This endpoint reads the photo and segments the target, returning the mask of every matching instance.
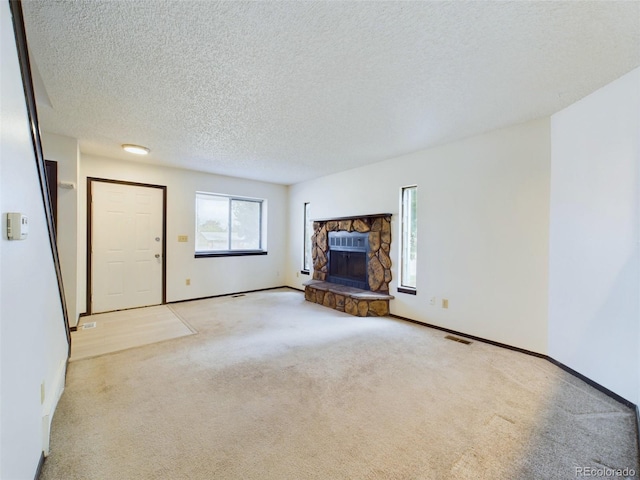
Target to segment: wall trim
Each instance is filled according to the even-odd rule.
[[[271,287],[259,289],[235,292],[223,294],[207,296],[187,299],[172,301],[166,304],[173,304],[182,303],[201,300],[224,297],[258,292],[281,289],[282,288],[286,288],[301,291],[295,288],[284,285],[280,285],[282,286]]]
[[[219,252],[199,253],[195,253],[194,258],[205,258],[222,257],[245,256],[268,255],[268,251],[258,250],[256,251],[229,251]]]
[[[546,355],[506,344],[479,337],[443,327],[412,319],[394,314],[389,314],[390,317],[424,326],[460,336],[481,342],[504,348],[540,358],[547,358]]]
[[[570,374],[578,378],[611,398],[628,407],[635,410],[638,424],[638,440],[640,449],[640,413],[637,405],[589,378],[547,355],[502,343],[483,338],[435,325],[430,324],[390,313],[389,317],[413,323],[474,340],[514,351],[546,360]]]
[[[637,405],[589,378],[579,372],[556,360],[548,356],[544,356],[548,361],[581,380],[610,397],[630,408],[637,409]]]

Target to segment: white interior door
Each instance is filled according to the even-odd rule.
[[[92,293],[92,313],[96,313],[136,307],[162,304],[163,263],[163,190],[159,188],[135,186],[97,181],[92,181],[92,236],[91,277]]]

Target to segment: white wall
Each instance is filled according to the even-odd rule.
[[[285,261],[287,221],[287,187],[279,185],[208,174],[204,173],[96,157],[82,154],[81,158],[80,205],[79,230],[85,237],[85,241],[79,246],[78,259],[81,271],[86,272],[86,178],[91,177],[121,180],[167,186],[167,302],[175,301],[285,285],[284,265]],[[268,255],[257,256],[194,258],[195,191],[200,191],[262,198],[267,200],[267,231]],[[86,286],[86,273],[79,280],[79,297],[85,298]],[[176,238],[180,235],[189,235],[188,243],[179,243]],[[186,278],[191,279],[191,286],[186,286]]]
[[[640,149],[640,69],[637,69],[551,117],[552,144],[550,249],[549,352],[552,357],[635,403],[640,400],[638,327],[639,311],[638,192]]]
[[[33,479],[42,451],[49,449],[45,439],[51,418],[64,384],[67,350],[62,311],[49,241],[30,134],[9,6],[8,2],[1,2],[0,7],[0,38],[1,50],[0,89],[2,105],[0,123],[0,210],[2,216],[2,237],[0,241],[0,402],[0,479]],[[22,212],[29,216],[30,230],[28,238],[23,241],[9,241],[6,237],[6,212]],[[45,385],[45,401],[41,403],[41,383]]]
[[[309,277],[299,274],[302,260],[303,204],[311,201],[312,219],[380,213],[392,213],[393,238],[392,247],[393,272],[391,312],[402,316],[541,353],[547,353],[548,233],[550,150],[549,120],[545,119],[511,127],[417,153],[291,186],[289,199],[290,245],[287,268],[287,283],[299,289]],[[396,293],[399,258],[399,194],[401,186],[418,184],[418,265],[417,296]],[[449,299],[449,309],[441,308],[441,298]],[[430,305],[431,297],[436,297],[435,305]]]
[[[58,182],[71,183],[76,184],[76,189],[67,189],[56,186],[58,195],[58,218],[57,235],[58,249],[65,291],[69,322],[71,326],[77,325],[79,312],[77,295],[78,283],[78,264],[77,259],[78,237],[78,193],[77,186],[79,179],[79,148],[77,139],[48,133],[42,133],[42,146],[45,159],[56,161],[58,166]]]

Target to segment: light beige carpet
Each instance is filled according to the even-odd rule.
[[[445,339],[444,332],[390,318],[357,318],[304,301],[303,293],[285,289],[173,305],[174,310],[198,330],[199,334],[70,364],[67,386],[53,420],[52,452],[45,465],[41,479],[209,479],[576,479],[576,468],[630,468],[639,471],[633,412],[546,361],[479,342],[465,345]]]
[[[84,316],[78,326],[78,330],[72,333],[72,340],[71,361],[83,359],[167,340],[196,333],[197,332],[175,314],[171,306],[162,305]]]

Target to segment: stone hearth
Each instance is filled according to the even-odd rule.
[[[331,219],[314,221],[312,243],[313,279],[305,283],[305,299],[310,301],[358,316],[374,316],[387,315],[389,311],[389,300],[395,298],[389,294],[389,284],[392,279],[391,269],[392,263],[389,253],[391,244],[391,214],[377,214],[362,216]],[[368,233],[367,272],[366,281],[369,290],[364,290],[328,282],[330,248],[329,243],[329,232],[351,232]]]
[[[389,314],[389,300],[395,298],[387,294],[369,291],[327,282],[316,280],[311,280],[305,283],[305,300],[312,302],[357,316],[383,316]]]

